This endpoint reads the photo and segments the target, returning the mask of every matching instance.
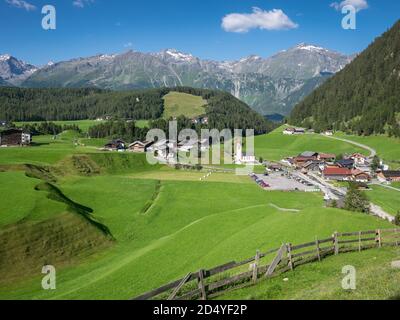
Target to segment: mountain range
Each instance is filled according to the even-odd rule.
[[[122,90],[185,86],[222,90],[228,92],[245,102],[255,110],[264,115],[277,113],[285,115],[289,114],[295,105],[334,74],[341,70],[352,60],[354,56],[348,56],[313,45],[303,43],[268,58],[264,58],[254,55],[235,61],[222,61],[202,60],[190,54],[183,53],[174,49],[167,49],[157,53],[146,53],[131,51],[120,54],[108,55],[104,54],[54,63],[41,67],[36,67],[16,59],[9,55],[0,56],[0,86],[10,85],[35,88],[57,87],[70,88],[91,87],[115,90]]]

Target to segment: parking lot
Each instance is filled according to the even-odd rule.
[[[283,172],[275,172],[268,175],[267,177],[262,174],[256,174],[257,178],[263,180],[265,184],[270,185],[265,189],[269,190],[292,191],[300,191],[309,192],[318,191],[318,187],[298,177],[292,176]]]

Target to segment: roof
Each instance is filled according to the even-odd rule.
[[[352,159],[345,159],[337,161],[338,164],[342,166],[343,166],[352,165],[350,166],[354,165],[354,160]]]
[[[351,158],[368,158],[362,154],[359,153],[355,153],[351,155]]]
[[[319,157],[323,159],[332,159],[336,158],[336,155],[334,154],[330,154],[322,153],[318,155],[320,156]]]
[[[305,151],[307,152],[303,152],[301,155],[300,153],[300,157],[314,157],[318,155],[318,153],[310,151]]]
[[[397,177],[395,178],[400,177],[400,171],[382,171],[382,174],[386,177],[390,178]]]
[[[21,134],[25,132],[21,129],[13,128],[10,129],[8,129],[0,132],[2,135],[5,134],[21,133]]]
[[[135,145],[139,145],[144,147],[149,145],[153,143],[154,142],[144,141],[145,142],[140,141],[136,141],[132,143],[128,146],[131,147]]]
[[[369,174],[368,173],[358,169],[354,169],[353,171],[352,169],[352,173],[354,176],[365,175],[369,177]]]
[[[323,172],[325,176],[326,175],[331,175],[338,176],[336,175],[350,176],[352,175],[352,171],[346,168],[328,167],[326,168],[325,168]]]

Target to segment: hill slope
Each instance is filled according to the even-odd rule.
[[[155,120],[161,118],[164,112],[164,96],[171,92],[177,92],[198,97],[208,103],[205,112],[209,119],[209,127],[221,129],[230,128],[254,129],[256,133],[264,133],[272,129],[272,124],[254,111],[243,102],[229,94],[221,91],[183,87],[167,88],[113,92],[107,90],[93,89],[34,89],[12,88],[0,88],[0,118],[12,121],[35,121],[76,120],[95,119],[99,117],[110,116],[117,118],[140,120]]]
[[[392,28],[374,41],[370,46],[342,71],[337,74],[295,107],[291,115],[291,122],[297,125],[310,125],[319,131],[331,128],[355,132],[359,134],[369,135],[375,133],[388,133],[393,135],[400,136],[399,118],[400,106],[400,22],[397,22]]]

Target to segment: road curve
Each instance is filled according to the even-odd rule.
[[[372,158],[376,156],[377,155],[377,151],[374,149],[366,145],[350,140],[343,138],[336,137],[323,135],[323,136],[327,138],[336,140],[348,143],[356,146],[366,150],[370,152],[370,156],[368,157]]]

